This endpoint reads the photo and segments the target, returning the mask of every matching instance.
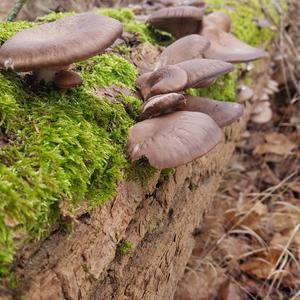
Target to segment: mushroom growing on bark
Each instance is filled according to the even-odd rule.
[[[177,110],[182,111],[189,111],[200,112],[204,113],[208,115],[215,121],[218,126],[222,128],[222,127],[227,126],[239,119],[242,115],[244,111],[244,107],[241,104],[229,102],[219,101],[207,98],[192,96],[188,95],[185,102],[181,103],[177,109]]]
[[[221,138],[221,130],[214,121],[207,115],[202,113],[182,111],[183,112],[176,112],[155,118],[146,120],[138,123],[129,129],[129,135],[126,152],[130,159],[134,161],[144,157],[148,158],[150,165],[158,169],[177,167],[187,163],[205,154],[217,145]]]
[[[166,66],[157,70],[153,72],[146,73],[142,75],[136,80],[136,84],[145,100],[153,96],[163,94],[174,92],[183,91],[187,83],[187,75],[185,71],[175,65],[169,65],[171,66]]]
[[[195,59],[186,61],[175,65],[180,68],[186,72],[188,77],[188,81],[186,87],[187,88],[199,88],[206,87],[210,85],[215,81],[218,76],[225,74],[233,70],[233,64],[229,63],[219,60],[207,59]]]
[[[203,58],[202,54],[209,48],[210,42],[204,37],[197,34],[193,34],[179,39],[163,50],[156,65],[156,69],[166,65],[173,65],[185,61],[197,58]]]
[[[229,27],[227,23],[221,20],[218,23],[218,18],[223,19],[223,14],[216,14],[211,17],[210,15],[204,18],[201,29],[199,33],[210,41],[211,45],[208,49],[204,54],[205,58],[215,59],[219,59],[225,61],[234,63],[249,62],[258,59],[262,58],[266,58],[269,56],[268,53],[260,49],[252,47],[241,41],[227,31]]]
[[[26,72],[33,71],[36,81],[53,81],[57,73],[68,68],[72,63],[77,62],[102,53],[107,48],[122,34],[122,26],[120,22],[111,18],[103,16],[99,16],[89,13],[84,13],[73,16],[60,19],[56,21],[24,30],[16,34],[2,45],[0,49],[0,69],[11,69],[17,72]]]
[[[194,34],[199,32],[201,26],[201,22],[203,17],[203,11],[202,9],[190,6],[179,6],[175,7],[170,7],[161,9],[151,14],[147,20],[150,24],[156,28],[169,32],[177,39],[190,34]]]
[[[143,104],[141,107],[141,111],[138,117],[138,121],[143,121],[143,120],[152,118],[157,116],[175,111],[180,105],[180,104],[184,104],[185,100],[185,97],[181,94],[173,93],[168,94],[160,95],[152,97],[145,102]]]

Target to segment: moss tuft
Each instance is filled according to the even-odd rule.
[[[118,243],[117,250],[117,254],[118,254],[122,256],[127,255],[131,252],[132,247],[132,243],[128,240],[124,239],[122,240]]]
[[[1,44],[14,35],[18,32],[25,29],[32,27],[32,24],[27,22],[21,21],[17,21],[19,22],[0,22],[0,44]]]

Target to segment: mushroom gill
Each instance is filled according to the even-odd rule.
[[[140,122],[131,127],[129,131],[129,136],[126,151],[129,158],[133,161],[137,160],[143,157],[147,158],[152,167],[159,169],[176,167],[187,163],[205,154],[217,145],[221,138],[221,130],[214,121],[208,115],[197,112],[192,112],[183,111],[176,112]]]
[[[190,6],[178,6],[172,7],[163,8],[151,14],[148,19],[147,22],[151,24],[153,27],[170,32],[173,36],[177,39],[190,34],[194,34],[199,32],[203,15],[203,11],[202,9]]]

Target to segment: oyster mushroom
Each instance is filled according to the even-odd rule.
[[[184,95],[175,93],[172,93],[168,94],[160,95],[152,97],[145,102],[143,104],[141,107],[141,111],[138,117],[138,121],[143,121],[143,120],[152,118],[157,116],[175,111],[180,105],[180,104],[184,104],[185,100]]]
[[[213,59],[217,59],[225,61],[234,63],[249,62],[258,59],[262,58],[266,58],[269,56],[268,53],[260,49],[252,47],[241,41],[234,36],[230,33],[223,30],[223,28],[228,29],[225,25],[219,24],[215,21],[215,22],[204,20],[200,32],[201,35],[205,37],[210,41],[211,45],[208,49],[204,54],[205,58]]]
[[[188,76],[188,80],[186,88],[199,88],[206,87],[210,85],[215,81],[218,76],[225,74],[233,70],[233,65],[229,63],[220,60],[204,59],[195,59],[186,61],[175,65],[180,68],[186,72]]]
[[[143,157],[147,158],[152,167],[159,169],[176,167],[187,163],[205,154],[217,145],[221,138],[221,130],[213,120],[208,115],[197,112],[191,112],[183,111],[176,112],[155,118],[146,120],[138,123],[129,129],[129,136],[126,151],[129,158],[133,161],[137,160]]]
[[[214,24],[217,28],[222,30],[226,32],[230,32],[231,28],[231,22],[230,18],[227,14],[219,11],[211,13],[203,18],[203,26],[205,26],[210,23]]]
[[[111,18],[103,16],[99,16],[89,13],[84,13],[74,16],[63,18],[53,22],[26,29],[16,34],[2,45],[0,49],[0,69],[11,69],[17,72],[26,72],[33,71],[34,76],[37,81],[50,81],[54,80],[55,76],[59,71],[64,70],[71,64],[102,53],[107,48],[122,34],[122,26],[120,22]]]
[[[222,127],[227,126],[239,119],[242,115],[244,111],[244,108],[241,104],[229,102],[219,101],[207,98],[198,97],[194,96],[186,96],[186,101],[182,103],[178,106],[177,110],[182,111],[189,111],[200,112],[204,113],[208,115],[215,121],[218,126],[222,128]]]
[[[197,58],[203,58],[202,54],[209,48],[210,42],[206,38],[201,36],[197,34],[192,34],[179,39],[163,50],[156,65],[156,69],[166,65],[173,65],[185,61]]]
[[[175,65],[169,65],[171,66],[166,66],[157,70],[153,72],[149,72],[142,75],[136,80],[136,84],[145,100],[153,96],[163,94],[174,92],[183,91],[187,83],[187,75],[185,71]]]
[[[238,88],[237,95],[237,102],[242,103],[243,103],[250,100],[254,97],[254,91],[248,86],[242,85],[242,86]]]
[[[272,110],[270,107],[270,102],[268,101],[259,101],[261,102],[257,102],[252,113],[251,120],[256,123],[261,124],[267,123],[267,122],[271,121],[273,113],[272,114]]]
[[[163,8],[155,12],[150,15],[147,21],[149,23],[156,28],[164,30],[169,32],[177,39],[187,35],[197,33],[199,32],[203,15],[203,11],[202,9],[190,6],[178,6],[172,7]]]
[[[57,87],[61,89],[67,89],[79,86],[82,84],[82,79],[79,74],[76,73],[72,71],[68,71],[64,70],[57,73],[54,78],[54,83],[56,86]]]

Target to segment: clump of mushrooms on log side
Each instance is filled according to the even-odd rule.
[[[231,32],[231,22],[229,16],[222,12],[215,12],[204,16],[204,5],[199,7],[195,6],[180,6],[166,7],[152,13],[147,21],[150,26],[170,32],[175,38],[175,42],[162,51],[152,71],[140,75],[135,83],[144,101],[135,125],[130,128],[126,152],[128,157],[133,161],[146,157],[152,167],[160,169],[180,166],[204,155],[214,148],[221,139],[222,133],[221,128],[230,125],[241,117],[244,111],[244,106],[239,103],[227,102],[193,96],[186,94],[188,88],[205,88],[215,83],[217,77],[233,70],[233,63],[241,63],[269,57],[267,53],[260,49],[250,46],[239,40]],[[243,87],[238,95],[241,101],[250,100],[253,96],[252,89]]]
[[[72,64],[102,53],[120,37],[123,31],[121,23],[114,19],[104,16],[100,16],[89,13],[84,13],[74,16],[66,17],[53,22],[40,25],[17,33],[3,44],[0,49],[0,69],[11,69],[17,72],[32,72],[34,84],[53,82],[59,89],[67,89],[81,85],[82,81],[80,75],[68,69]]]

